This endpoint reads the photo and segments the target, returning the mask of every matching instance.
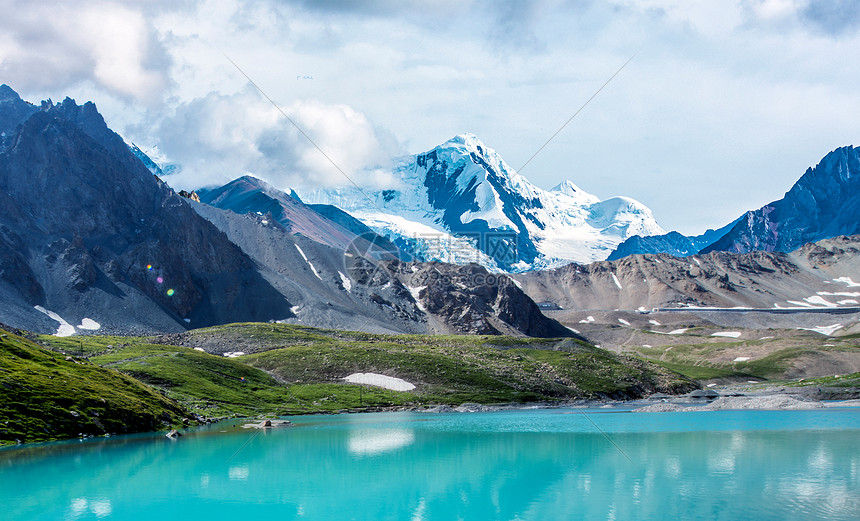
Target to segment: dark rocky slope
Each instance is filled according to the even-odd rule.
[[[852,235],[860,233],[860,161],[860,150],[847,146],[827,154],[815,168],[809,168],[783,197],[757,210],[748,212],[727,234],[704,249],[702,253],[714,251],[729,251],[739,253],[757,250],[772,251],[791,251],[811,242],[841,235]]]
[[[718,251],[744,253],[758,250],[790,252],[807,243],[829,238],[860,233],[860,161],[860,150],[848,145],[830,152],[813,168],[809,168],[782,198],[745,214],[720,230],[710,230],[701,236],[685,236],[677,232],[649,237],[635,236],[628,239],[611,253],[607,260],[617,260],[630,255],[667,253],[676,257]]]
[[[0,294],[9,305],[0,310],[0,318],[11,323],[43,330],[56,324],[33,308],[38,305],[56,312],[71,324],[98,315],[99,321],[109,331],[183,329],[187,324],[204,325],[236,320],[263,320],[288,317],[290,304],[259,275],[252,260],[163,183],[157,180],[128,150],[121,138],[108,129],[92,102],[81,106],[68,99],[56,106],[47,101],[6,134],[0,154],[0,242],[5,250],[0,268]],[[4,105],[22,106],[14,101],[7,90]]]
[[[331,328],[386,333],[402,332],[413,333],[506,334],[546,337],[573,335],[568,329],[541,314],[535,303],[506,277],[493,275],[479,266],[460,266],[437,263],[408,263],[395,260],[397,252],[379,248],[392,255],[379,259],[378,251],[368,250],[366,242],[354,241],[343,250],[313,241],[300,234],[294,234],[270,218],[253,212],[241,215],[202,204],[194,204],[194,208],[221,229],[255,261],[264,277],[293,303],[294,316],[284,322]]]

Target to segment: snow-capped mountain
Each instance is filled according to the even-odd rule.
[[[575,262],[583,263],[605,259],[619,243],[634,235],[651,235],[664,233],[647,207],[628,197],[615,197],[602,201],[567,180],[548,192],[537,187],[515,172],[493,149],[486,147],[475,135],[466,134],[457,136],[428,152],[403,158],[397,162],[394,171],[397,185],[385,190],[348,188],[307,190],[300,194],[305,203],[330,204],[345,210],[378,232],[386,235],[418,258],[460,263],[473,262],[508,271],[522,271]]]
[[[181,171],[180,165],[166,161],[160,152],[157,145],[151,146],[145,151],[141,149],[133,142],[127,141],[126,144],[131,151],[147,168],[152,173],[157,176],[162,177],[178,173]]]

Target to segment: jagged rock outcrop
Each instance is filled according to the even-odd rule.
[[[480,334],[518,333],[536,337],[556,337],[577,336],[557,322],[544,316],[536,304],[507,276],[490,273],[484,267],[474,264],[460,266],[438,263],[408,263],[389,261],[384,264],[386,273],[390,274],[394,283],[406,289],[418,308],[461,333]]]
[[[180,190],[178,193],[179,196],[184,197],[193,201],[197,202],[201,202],[198,194],[194,191],[189,192],[185,190]]]

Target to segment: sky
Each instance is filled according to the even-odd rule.
[[[805,171],[838,146],[860,145],[860,67],[855,66],[860,42],[860,9],[854,0],[550,0],[542,1],[434,0],[407,2],[400,0],[236,0],[38,1],[0,0],[0,79],[29,101],[72,99],[95,102],[110,127],[145,150],[183,168],[167,180],[176,190],[220,185],[249,172],[281,188],[346,185],[349,181],[306,139],[308,135],[350,179],[371,187],[389,186],[391,158],[427,151],[462,132],[475,134],[536,185],[547,190],[567,179],[600,198],[627,195],[650,207],[661,227],[691,235],[724,225],[745,212],[780,198]],[[525,162],[564,126],[533,160]]]

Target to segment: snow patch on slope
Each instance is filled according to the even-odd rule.
[[[422,312],[427,313],[426,309],[421,302],[419,295],[422,290],[426,289],[427,286],[415,287],[406,286],[411,295],[416,303],[416,307]]]
[[[820,296],[814,296],[803,299],[807,302],[814,305],[820,305],[826,307],[837,307],[837,304],[831,302],[827,300]]]
[[[91,330],[99,330],[101,326],[99,323],[89,318],[84,318],[81,323],[81,324],[77,326],[78,329]]]
[[[350,383],[369,385],[383,388],[395,391],[409,391],[415,389],[415,385],[402,379],[374,373],[353,373],[343,379]]]
[[[860,287],[860,283],[854,282],[850,277],[844,276],[846,277],[841,277],[834,279],[833,280],[837,282],[841,282],[847,284],[848,287]]]
[[[682,328],[680,329],[676,329],[669,332],[662,332],[651,330],[650,332],[652,333],[668,335],[679,335],[684,333],[690,328]]]
[[[344,274],[342,272],[338,271],[338,273],[341,279],[343,287],[347,292],[351,292],[352,284],[351,280]]]
[[[309,266],[315,276],[320,280],[322,280],[322,278],[317,271],[314,265],[310,262],[300,246],[296,244],[294,245],[303,258]]]
[[[58,328],[54,335],[60,337],[66,337],[74,335],[76,331],[74,326],[70,324],[58,314],[43,307],[38,305],[33,307],[38,311],[48,316],[52,319],[60,323]]]
[[[834,324],[830,326],[821,326],[810,328],[796,328],[802,330],[806,330],[816,332],[826,336],[830,336],[836,331],[844,327],[840,324]]]

